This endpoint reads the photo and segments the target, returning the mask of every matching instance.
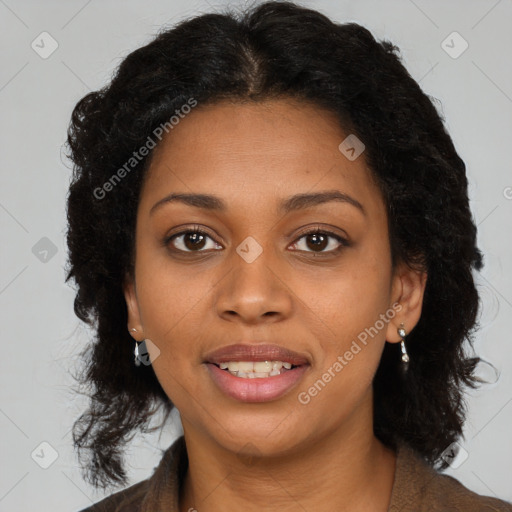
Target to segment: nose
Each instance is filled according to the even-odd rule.
[[[226,320],[251,325],[268,322],[277,322],[289,317],[293,308],[293,293],[289,287],[282,268],[277,264],[275,259],[271,260],[269,252],[264,250],[255,261],[248,262],[238,254],[234,253],[230,265],[230,269],[225,277],[221,281],[217,290],[216,305],[218,315]]]

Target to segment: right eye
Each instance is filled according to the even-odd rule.
[[[182,252],[204,252],[204,249],[208,239],[213,242],[214,247],[218,245],[207,232],[197,227],[197,228],[190,229],[171,235],[164,240],[164,244],[167,246],[171,243],[173,251],[175,249]],[[211,248],[206,247],[206,250]]]

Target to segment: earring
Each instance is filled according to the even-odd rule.
[[[135,342],[134,359],[135,357],[134,362],[136,366],[140,366],[139,349],[139,344],[140,342],[136,340]]]
[[[136,366],[140,366],[141,361],[139,355],[139,343],[141,343],[141,341],[139,341],[135,340],[134,358],[134,362]],[[138,331],[137,330],[136,328],[130,328],[129,330],[134,333]]]
[[[405,342],[406,333],[403,322],[401,323],[399,328],[397,330],[398,333],[401,338],[401,350],[402,354],[401,359],[404,364],[405,369],[407,369],[408,365],[410,359],[406,349]]]

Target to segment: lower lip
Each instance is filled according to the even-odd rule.
[[[287,393],[300,381],[309,365],[302,365],[275,376],[264,378],[245,378],[234,376],[226,370],[222,370],[214,364],[210,363],[205,363],[213,380],[220,390],[228,396],[236,400],[244,402],[267,402],[275,400],[281,397]]]

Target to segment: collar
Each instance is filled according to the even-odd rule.
[[[181,487],[188,465],[188,460],[184,436],[181,436],[166,450],[162,459],[148,482],[147,491],[141,504],[140,512],[179,512],[179,498]],[[424,495],[425,490],[432,479],[438,476],[436,471],[432,468],[413,450],[403,443],[397,446],[397,456],[394,480],[388,512],[408,511],[413,504],[418,505]]]

